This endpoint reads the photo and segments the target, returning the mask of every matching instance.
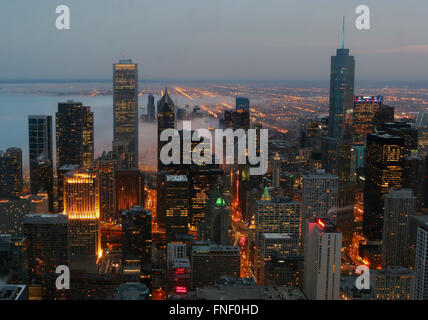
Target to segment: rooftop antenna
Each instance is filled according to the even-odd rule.
[[[343,16],[343,20],[342,31],[342,49],[344,49],[345,48],[344,44],[345,40],[345,16]]]

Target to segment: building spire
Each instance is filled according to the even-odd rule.
[[[344,43],[345,41],[345,16],[343,16],[343,20],[342,31],[342,49],[346,48],[345,47]]]

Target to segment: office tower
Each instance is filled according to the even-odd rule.
[[[147,284],[151,284],[148,280],[150,276],[152,257],[152,218],[151,211],[143,208],[135,206],[122,212],[122,237],[123,241],[122,256],[122,264],[124,274],[133,273],[138,276]]]
[[[334,224],[329,219],[309,218],[305,222],[306,234],[304,254],[305,259],[304,276],[304,291],[309,300],[339,300],[340,282],[341,252],[342,244],[342,234]]]
[[[409,267],[409,230],[410,216],[415,215],[415,205],[416,199],[411,189],[392,189],[385,195],[384,202],[385,207],[384,214],[382,248],[382,265],[384,268],[388,266],[398,266]]]
[[[53,167],[53,152],[52,129],[52,117],[45,115],[28,115],[29,145],[29,157],[30,179],[30,191],[32,194],[47,193],[49,198],[49,212],[54,212]]]
[[[115,213],[116,205],[116,194],[115,167],[115,162],[111,152],[108,153],[104,152],[101,156],[94,161],[94,171],[98,177],[99,183],[100,209],[100,220],[103,222],[114,222],[117,218]]]
[[[381,133],[372,133],[367,135],[366,162],[364,202],[363,233],[369,240],[376,241],[382,241],[383,219],[384,196],[389,190],[402,187],[403,178],[402,173],[403,173],[404,145],[404,139],[398,136],[394,136],[380,132]]]
[[[424,193],[425,191],[424,185],[425,173],[425,159],[421,157],[417,156],[415,151],[413,151],[410,156],[406,157],[403,164],[403,188],[407,188],[411,189],[416,197],[416,205],[415,209],[417,213],[422,211],[420,210],[426,206]]]
[[[123,210],[127,210],[134,206],[144,206],[144,176],[142,172],[138,170],[129,169],[129,170],[115,170],[116,182],[116,213],[120,215]]]
[[[191,280],[191,267],[189,259],[185,258],[178,258],[170,261],[168,265],[167,276],[167,291],[169,294],[184,295],[190,290]]]
[[[242,97],[236,97],[236,111],[240,111],[249,113],[250,109],[250,103],[248,98]]]
[[[395,110],[396,109],[392,106],[382,105],[376,112],[374,118],[375,127],[379,130],[383,127],[384,123],[394,122]]]
[[[160,152],[164,145],[165,145],[169,142],[160,141],[161,134],[164,130],[169,129],[174,129],[175,125],[175,106],[173,100],[169,95],[166,87],[164,94],[157,104],[158,133],[157,137],[158,145],[158,171],[168,171],[168,166],[163,164],[160,158]]]
[[[391,135],[401,136],[404,140],[404,157],[411,155],[412,151],[417,152],[418,148],[418,130],[410,124],[402,121],[397,121],[389,123],[383,123],[382,130]]]
[[[416,278],[415,283],[414,300],[428,300],[428,223],[426,223],[418,228],[417,231],[415,257],[415,270]]]
[[[356,96],[354,98],[353,121],[353,145],[365,145],[366,135],[375,131],[375,115],[378,110],[382,108],[383,98],[382,96]]]
[[[184,243],[175,242],[171,242],[167,244],[167,265],[169,265],[169,262],[176,259],[183,259],[187,258],[187,245]]]
[[[22,163],[22,152],[20,148],[9,148],[4,152],[0,151],[0,199],[11,199],[19,196],[22,191],[23,186]]]
[[[4,277],[9,276],[8,283],[28,283],[28,257],[27,238],[22,235],[0,234],[0,276]]]
[[[261,257],[263,257],[263,261],[271,260],[273,256],[283,257],[285,258],[290,257],[298,255],[297,254],[299,243],[299,238],[293,237],[286,233],[261,233]]]
[[[100,217],[99,200],[99,186],[96,174],[89,170],[78,169],[78,170],[67,172],[64,177],[64,214],[68,217],[69,233],[70,258],[73,259],[73,256],[80,257],[96,258],[101,250],[100,245],[99,222]]]
[[[412,300],[414,295],[415,273],[407,268],[398,266],[392,266],[381,270],[370,270],[370,282],[373,292],[373,300]]]
[[[299,239],[300,231],[300,203],[287,197],[275,197],[271,199],[266,189],[264,194],[261,200],[256,200],[255,228],[256,262],[255,269],[257,282],[260,283],[260,279],[264,258],[262,255],[262,233],[272,233],[279,234],[286,233],[291,237],[295,239]]]
[[[153,121],[156,120],[156,112],[155,107],[154,98],[153,94],[150,93],[148,96],[147,114],[147,117],[149,121]]]
[[[27,239],[28,253],[28,261],[29,283],[41,285],[43,298],[51,299],[58,297],[61,293],[56,291],[55,281],[58,275],[55,272],[57,266],[62,265],[68,266],[69,261],[68,248],[68,227],[67,216],[60,214],[49,214],[45,215],[39,214],[29,214],[25,216],[24,224],[25,226],[25,235]]]
[[[416,121],[416,127],[418,130],[419,141],[418,144],[419,154],[424,157],[428,156],[428,112],[420,112]]]
[[[272,256],[270,261],[265,261],[262,276],[261,285],[266,286],[276,286],[299,287],[303,286],[303,282],[304,274],[303,276],[304,266],[304,255],[297,255],[290,257],[282,257]]]
[[[273,158],[272,165],[272,185],[274,188],[278,188],[280,187],[281,177],[281,160],[279,156],[278,151]]]
[[[165,202],[165,208],[166,238],[169,241],[173,240],[179,235],[187,234],[188,228],[189,200],[189,184],[187,176],[181,175],[167,175],[165,178],[165,197],[163,198]]]
[[[206,213],[206,217],[203,223],[198,230],[198,239],[203,240],[209,240],[219,245],[229,245],[229,233],[231,217],[231,208],[227,204],[222,194],[217,189],[213,189],[210,193],[206,206],[204,210]]]
[[[25,216],[30,213],[31,209],[31,203],[30,199],[26,198],[15,198],[13,199],[0,200],[0,234],[2,233],[18,235],[23,233],[23,224]]]
[[[70,100],[63,103],[58,103],[58,112],[56,112],[56,159],[58,186],[58,211],[61,212],[64,210],[63,200],[64,188],[64,174],[69,166],[76,166],[85,169],[91,169],[93,164],[94,154],[94,118],[90,108],[82,105],[82,103]]]
[[[315,217],[324,218],[330,217],[335,220],[336,215],[338,196],[338,178],[336,175],[328,174],[323,170],[316,170],[315,174],[304,175],[302,181],[302,220],[304,221],[311,216]]]
[[[196,234],[200,224],[204,222],[206,218],[206,207],[211,189],[218,183],[218,179],[224,176],[224,171],[220,169],[216,169],[214,165],[204,165],[200,166],[191,166],[189,171],[190,195],[190,204],[189,221],[191,225],[191,228]]]
[[[118,161],[118,168],[123,169],[138,169],[138,71],[137,64],[133,63],[131,59],[122,59],[118,61],[120,62],[113,65],[113,128],[114,132],[113,139],[113,151]]]
[[[210,246],[195,246],[192,248],[191,259],[191,285],[192,289],[196,289],[197,287],[214,285],[219,278],[225,276],[236,277],[240,277],[240,251],[239,247],[229,246],[222,246],[212,245]]]

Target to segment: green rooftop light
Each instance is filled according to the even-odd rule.
[[[226,204],[224,199],[220,197],[216,200],[216,206],[219,207],[224,207]]]

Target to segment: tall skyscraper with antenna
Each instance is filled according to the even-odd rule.
[[[337,139],[342,137],[342,131],[345,121],[345,117],[347,109],[352,109],[353,105],[355,73],[355,61],[354,57],[349,55],[350,50],[345,48],[345,20],[343,16],[342,42],[342,46],[339,50],[338,48],[336,56],[331,57],[330,95],[329,110],[329,118],[328,137]]]

